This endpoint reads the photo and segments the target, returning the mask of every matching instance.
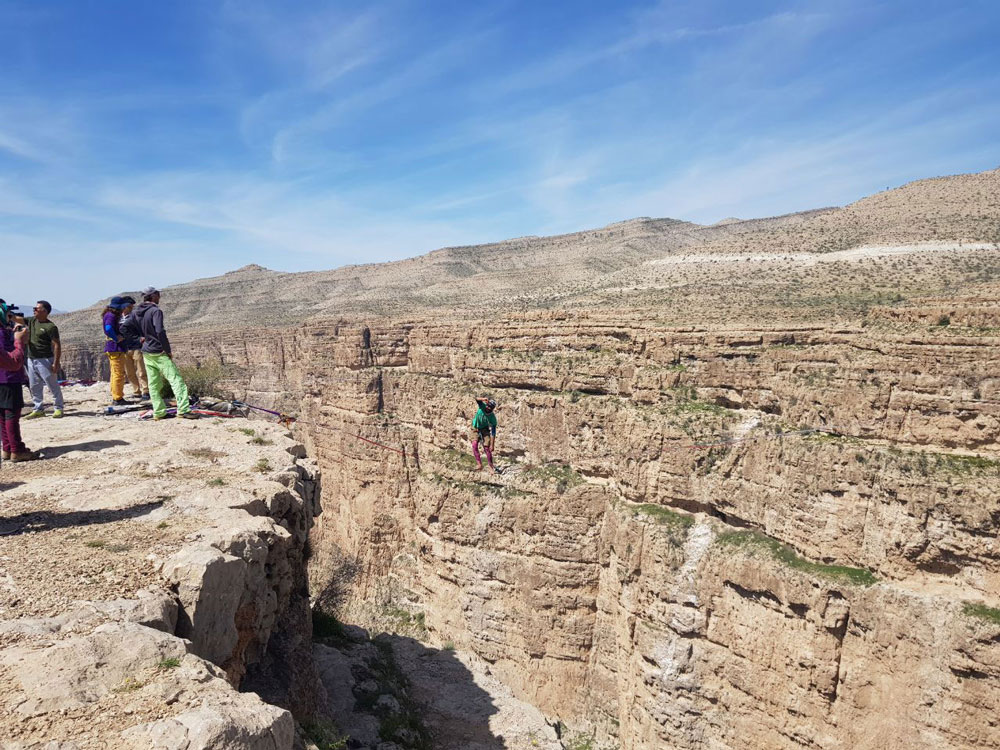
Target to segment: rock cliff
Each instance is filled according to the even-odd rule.
[[[294,434],[323,471],[322,513],[310,538],[309,589],[317,610],[332,619],[326,643],[312,652],[340,710],[360,734],[421,747],[426,735],[396,719],[392,732],[357,710],[415,701],[440,747],[797,748],[1000,748],[1000,546],[1000,403],[999,170],[920,182],[837,209],[704,228],[666,220],[637,220],[591,232],[440,251],[411,261],[313,274],[280,274],[253,267],[164,294],[178,359],[194,366],[222,364],[229,387],[249,402],[295,415]],[[273,611],[244,608],[234,595],[204,601],[181,561],[163,568],[190,603],[177,629],[216,621],[215,606],[254,627],[206,631],[197,648],[233,678],[262,687],[285,659],[253,636]],[[500,400],[499,474],[478,473],[467,446],[475,395],[486,392]],[[191,561],[212,573],[259,562],[253,545],[230,539]],[[97,374],[101,363],[90,344],[77,344],[65,357],[71,375]],[[397,694],[378,693],[375,674],[409,684]],[[393,642],[372,643],[350,626],[395,634]],[[84,312],[66,322],[84,343]]]
[[[950,309],[977,309],[976,326],[925,325],[926,312],[876,308],[849,327],[666,328],[634,314],[530,313],[493,322],[314,323],[297,330],[227,330],[179,336],[176,345],[202,362],[221,360],[231,367],[250,401],[298,414],[297,433],[324,470],[324,515],[319,518],[310,573],[313,596],[343,619],[380,630],[420,621],[423,639],[473,653],[519,697],[578,732],[624,747],[999,747],[995,714],[1000,705],[1000,554],[995,535],[1000,516],[1000,413],[996,295],[983,289],[981,298],[953,299]],[[478,474],[468,453],[467,431],[475,394],[486,390],[499,399],[501,476]]]

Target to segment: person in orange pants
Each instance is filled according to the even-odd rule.
[[[148,378],[141,350],[141,340],[139,336],[129,335],[130,326],[126,325],[135,304],[135,299],[127,295],[121,298],[123,303],[122,314],[119,320],[119,331],[124,340],[119,346],[125,352],[124,362],[127,378],[134,390],[134,396],[144,401],[150,400]]]
[[[101,318],[106,341],[104,350],[109,359],[110,367],[110,383],[112,404],[116,406],[123,406],[129,403],[124,399],[125,369],[125,361],[126,353],[123,349],[124,338],[119,329],[119,322],[124,305],[122,297],[113,297],[105,308]]]

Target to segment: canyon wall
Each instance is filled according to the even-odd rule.
[[[318,322],[293,329],[217,330],[175,335],[174,347],[196,363],[223,361],[246,400],[297,415],[297,433],[323,469],[323,512],[313,537],[312,596],[347,621],[378,628],[419,621],[427,640],[475,652],[516,694],[550,716],[623,748],[686,747],[849,748],[1000,747],[997,712],[1000,707],[1000,551],[994,534],[1000,519],[1000,369],[996,320],[980,305],[977,328],[901,324],[882,310],[855,327],[660,328],[634,313],[581,315],[539,312],[493,321]],[[482,391],[500,400],[499,475],[477,473],[468,452],[468,425]]]

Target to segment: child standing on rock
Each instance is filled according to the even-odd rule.
[[[482,441],[489,467],[496,473],[500,473],[494,465],[493,454],[497,425],[497,419],[494,413],[497,405],[495,400],[487,397],[475,398],[478,408],[472,423],[472,450],[479,470],[482,470],[482,463],[479,446]]]

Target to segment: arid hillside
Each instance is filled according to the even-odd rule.
[[[384,318],[430,312],[472,318],[544,308],[653,307],[656,316],[680,323],[739,319],[744,322],[778,314],[787,319],[812,319],[849,314],[889,298],[944,292],[965,284],[1000,277],[1000,169],[982,173],[924,180],[865,198],[850,205],[766,219],[726,222],[708,227],[669,219],[636,219],[593,230],[552,237],[528,237],[486,245],[448,248],[399,262],[354,266],[308,273],[281,273],[254,266],[167,289],[161,302],[172,328],[288,324],[307,319],[349,317]],[[99,342],[98,304],[91,308],[59,317],[60,324],[72,340]],[[108,289],[109,296],[127,290]]]

